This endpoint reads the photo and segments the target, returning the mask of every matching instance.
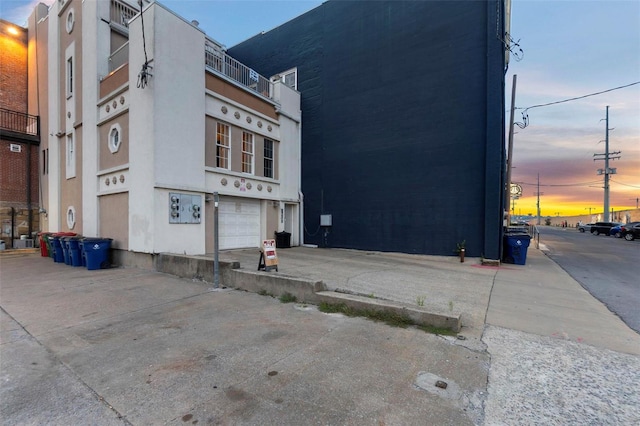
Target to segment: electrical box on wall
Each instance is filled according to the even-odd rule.
[[[330,214],[324,214],[320,216],[320,225],[323,227],[331,227],[332,225],[332,215]]]
[[[169,193],[169,223],[182,224],[197,224],[201,223],[201,211],[202,203],[200,195],[196,195],[176,193]]]

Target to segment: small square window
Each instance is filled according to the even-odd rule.
[[[277,79],[283,82],[286,86],[290,87],[295,90],[297,90],[297,68],[292,68],[277,75]]]

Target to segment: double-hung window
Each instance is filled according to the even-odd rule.
[[[76,175],[76,161],[75,146],[73,134],[68,134],[66,140],[66,179],[74,178]]]
[[[263,155],[264,161],[264,176],[270,178],[274,178],[274,141],[269,139],[264,139],[264,151]]]
[[[217,123],[216,142],[216,167],[225,169],[229,169],[230,161],[230,131],[229,126],[221,123]]]
[[[242,172],[245,173],[253,174],[254,150],[254,138],[253,134],[243,131],[242,138]]]
[[[73,73],[74,69],[73,64],[73,57],[69,57],[67,60],[66,71],[66,75],[67,79],[66,80],[66,90],[67,98],[71,97],[73,94]]]

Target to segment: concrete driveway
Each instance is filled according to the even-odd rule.
[[[208,284],[137,269],[113,269],[93,271],[58,264],[34,254],[1,258],[1,329],[0,408],[5,424],[290,424],[478,424],[481,420],[489,367],[488,353],[459,346],[457,340],[428,334],[414,328],[400,329],[362,319],[321,313],[313,306],[281,303],[275,298],[233,290],[212,291]],[[446,390],[435,386],[437,379],[447,383]]]

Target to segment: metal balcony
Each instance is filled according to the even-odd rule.
[[[207,40],[205,43],[205,65],[207,69],[215,73],[218,73],[267,98],[272,99],[273,93],[271,81],[228,55],[217,46]]]
[[[122,1],[118,0],[111,0],[110,15],[110,24],[114,26],[124,32],[128,32],[128,28],[129,22],[139,11],[135,8],[128,4]]]
[[[3,138],[18,141],[40,141],[40,132],[39,117],[11,110],[0,108],[0,136]]]

